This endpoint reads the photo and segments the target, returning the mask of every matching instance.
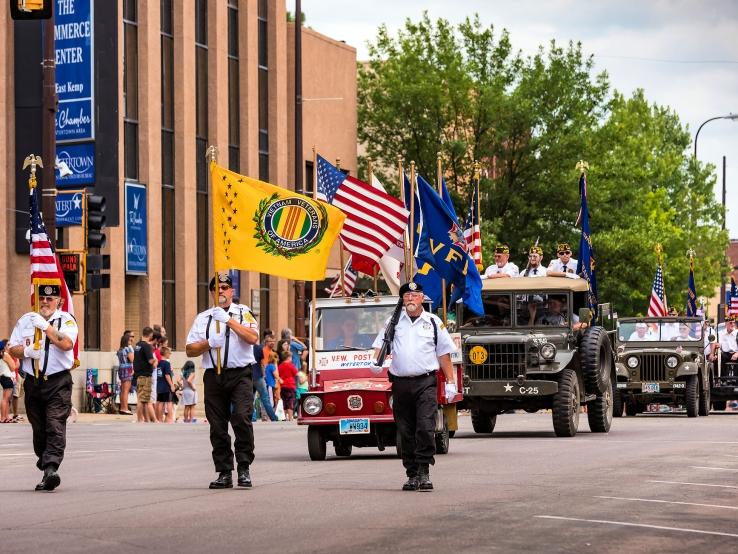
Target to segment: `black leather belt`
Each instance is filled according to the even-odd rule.
[[[228,367],[222,367],[221,370],[223,371],[244,370],[253,370],[253,366],[257,365],[255,364],[257,363],[253,363],[244,366]],[[216,368],[205,368],[206,372],[208,370],[213,370]]]
[[[407,380],[420,379],[425,378],[431,376],[435,376],[437,370],[432,370],[418,375],[408,376],[399,376],[389,373],[389,377],[390,381],[397,380]]]

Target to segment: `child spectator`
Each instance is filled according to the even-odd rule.
[[[307,394],[309,389],[308,384],[308,380],[307,376],[305,372],[301,370],[297,373],[296,401],[296,405],[295,409],[298,414],[300,413],[300,400],[302,396]]]
[[[172,351],[166,346],[161,346],[160,351],[161,359],[157,368],[157,398],[156,411],[157,421],[162,422],[173,422],[173,416],[172,399],[175,389],[173,378],[173,374],[169,360]]]
[[[182,399],[184,406],[184,422],[189,423],[194,422],[193,415],[194,409],[197,402],[197,395],[194,381],[195,379],[195,367],[193,361],[187,360],[182,369],[182,375],[183,395]]]
[[[287,421],[292,421],[293,415],[296,391],[296,383],[295,378],[298,372],[292,361],[292,354],[288,351],[282,351],[280,354],[280,363],[278,367],[279,375],[281,382],[281,397]]]

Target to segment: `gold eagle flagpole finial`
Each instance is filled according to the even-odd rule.
[[[586,174],[589,168],[589,163],[583,160],[579,160],[576,164],[576,169],[580,171],[581,174]]]
[[[663,261],[663,249],[661,244],[660,243],[656,243],[654,250],[656,254],[657,260],[658,265],[662,265]]]
[[[25,158],[23,165],[23,169],[30,167],[29,187],[32,189],[36,187],[37,181],[36,176],[36,172],[38,167],[43,168],[43,162],[41,156],[31,154]]]

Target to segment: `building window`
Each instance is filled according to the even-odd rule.
[[[268,43],[267,20],[267,0],[259,0],[258,11],[258,102],[259,109],[258,114],[259,140],[258,146],[259,158],[259,180],[269,181],[269,112],[268,108],[269,100],[268,71]]]
[[[138,180],[138,122],[138,68],[137,21],[137,0],[125,0],[123,6],[123,101],[124,123],[124,178],[131,180]]]
[[[208,19],[207,0],[196,0],[195,5],[196,11],[195,15],[196,81],[196,166],[197,244],[197,286],[198,310],[202,312],[209,304],[209,243],[208,234],[209,224],[208,164],[205,157],[207,148],[208,134],[208,48],[207,23]]]
[[[162,129],[161,144],[162,178],[162,204],[161,208],[162,242],[162,325],[166,328],[170,340],[169,346],[176,349],[176,336],[177,326],[176,315],[175,262],[175,227],[176,223],[175,212],[174,147],[174,49],[172,0],[161,0],[160,7],[161,37]]]
[[[238,39],[239,35],[237,0],[228,0],[228,73],[229,119],[229,148],[228,157],[229,169],[236,172],[240,172],[240,101]]]

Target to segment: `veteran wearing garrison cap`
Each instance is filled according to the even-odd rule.
[[[206,416],[210,425],[210,437],[213,460],[218,477],[209,485],[213,489],[233,488],[232,473],[234,467],[234,454],[228,429],[229,421],[235,436],[234,448],[238,479],[237,484],[241,487],[252,487],[250,466],[254,458],[254,439],[251,419],[254,399],[252,375],[255,364],[253,349],[259,338],[258,323],[247,306],[233,302],[234,289],[230,276],[224,273],[218,275],[217,284],[214,276],[210,281],[209,288],[213,297],[214,306],[198,314],[186,340],[186,352],[189,357],[202,356],[201,365],[205,370],[203,379]]]
[[[509,246],[506,244],[499,244],[495,247],[494,256],[494,261],[495,263],[487,268],[482,276],[482,279],[490,279],[516,277],[519,275],[519,269],[517,265],[509,261]]]
[[[547,270],[541,264],[543,256],[543,251],[541,247],[537,245],[534,245],[529,248],[528,264],[522,275],[525,277],[545,277],[547,274]]]
[[[58,487],[61,481],[58,471],[64,456],[66,444],[66,422],[71,410],[72,377],[70,371],[74,366],[74,346],[78,333],[77,323],[72,315],[62,310],[61,284],[57,279],[37,285],[38,311],[24,314],[17,322],[8,343],[10,354],[21,361],[21,370],[24,374],[25,404],[27,415],[33,431],[33,447],[37,458],[36,467],[44,472],[42,479],[34,488],[38,491],[52,491]]]
[[[408,478],[401,490],[409,491],[434,489],[429,474],[429,466],[434,464],[435,446],[435,422],[437,407],[437,386],[436,373],[439,368],[443,371],[446,382],[445,396],[450,399],[456,395],[457,387],[450,355],[456,348],[441,319],[423,309],[424,296],[422,286],[414,282],[403,284],[399,291],[404,307],[397,323],[391,346],[392,360],[389,369],[389,378],[392,383],[393,412],[401,442],[402,461]],[[386,328],[390,323],[390,317],[374,341],[375,357],[379,356]]]
[[[557,249],[557,259],[552,259],[547,270],[547,275],[552,276],[575,278],[579,277],[576,272],[577,266],[577,260],[571,257],[572,253],[571,249],[568,243],[559,243]]]

